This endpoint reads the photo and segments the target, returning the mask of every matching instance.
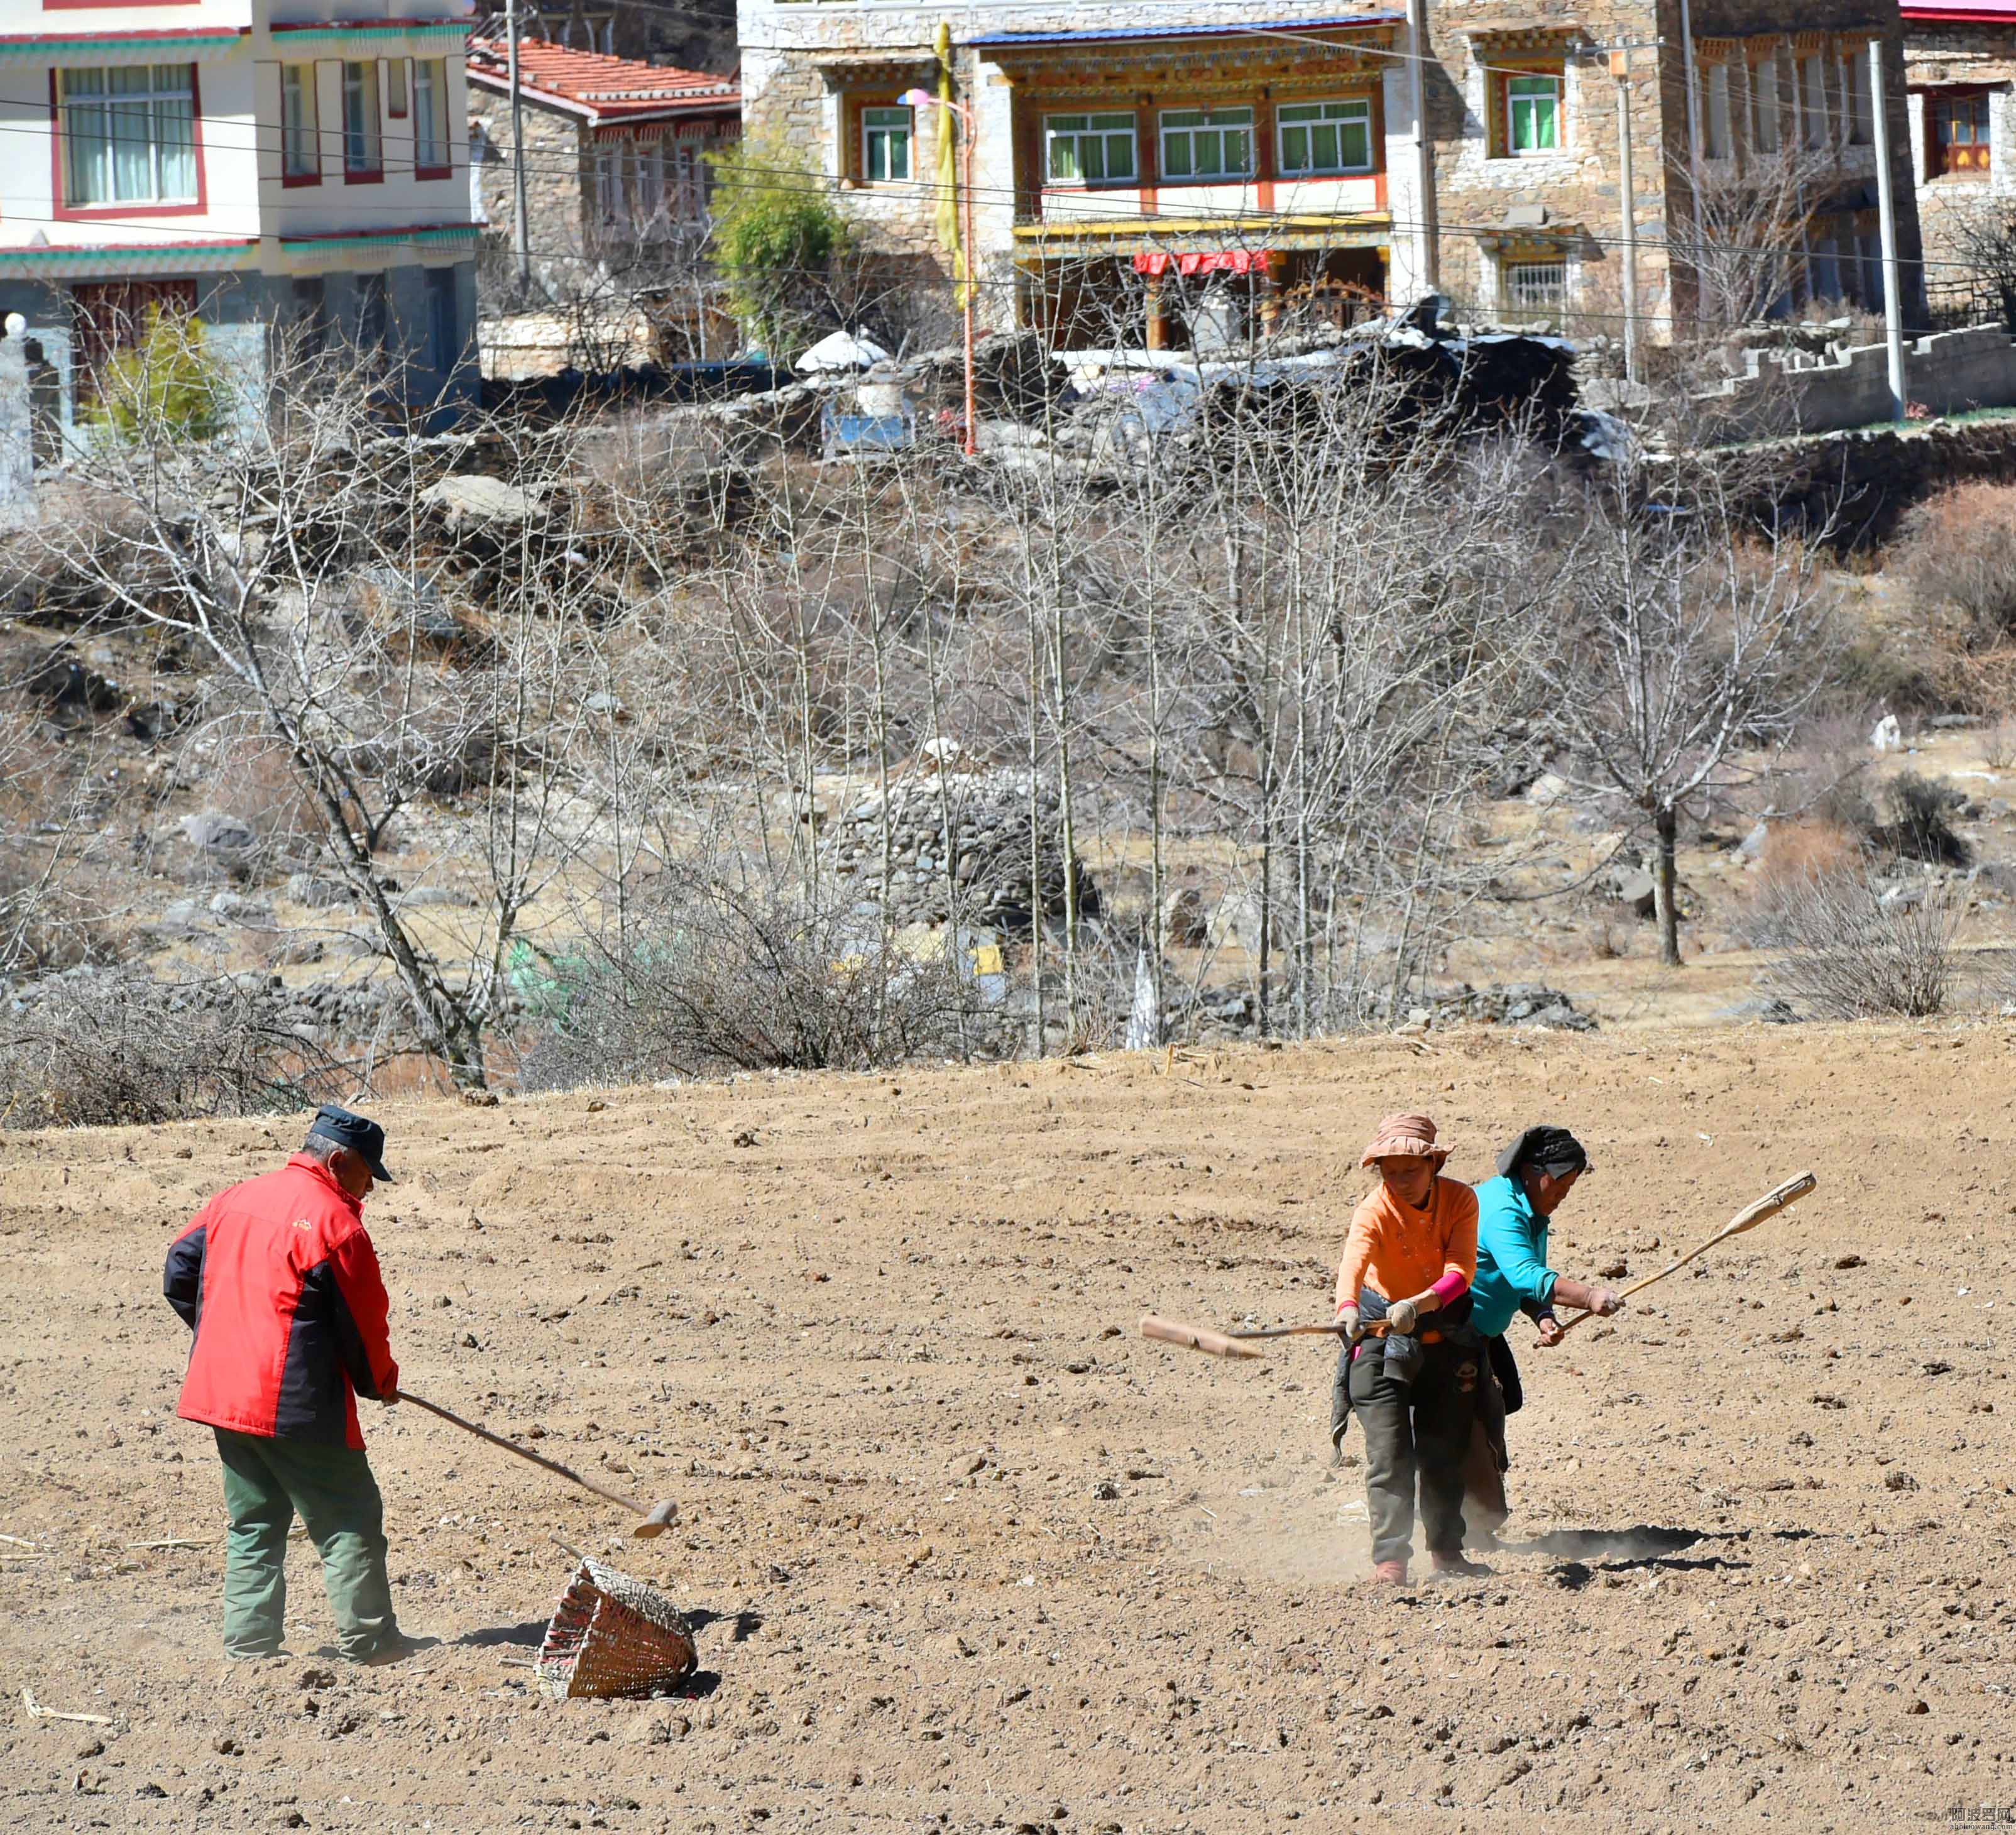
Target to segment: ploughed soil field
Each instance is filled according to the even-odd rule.
[[[2016,1805],[2014,1390],[1998,1322],[2016,1305],[2016,1028],[1743,1029],[1576,1038],[1460,1032],[1364,1045],[591,1092],[481,1107],[418,1101],[386,1109],[396,1185],[369,1202],[405,1383],[627,1492],[678,1499],[678,1527],[656,1542],[627,1541],[622,1514],[412,1409],[365,1409],[405,1628],[441,1640],[393,1668],[338,1664],[311,1549],[291,1544],[289,1655],[236,1666],[219,1653],[221,1496],[209,1434],[174,1416],[186,1335],[158,1293],[167,1243],[213,1189],[278,1162],[305,1118],[0,1139],[0,1311],[6,1409],[0,1528],[0,1797],[13,1829],[361,1830],[1269,1830],[1340,1827],[1842,1830],[1999,1823]],[[1325,1319],[1362,1143],[1382,1112],[1429,1108],[1472,1179],[1517,1128],[1543,1117],[1572,1124],[1597,1162],[1557,1220],[1555,1265],[1623,1285],[1806,1166],[1820,1192],[1548,1353],[1514,1326],[1530,1400],[1512,1422],[1514,1517],[1489,1578],[1391,1593],[1370,1586],[1358,1429],[1330,1466],[1327,1341],[1287,1340],[1263,1362],[1221,1363],[1138,1337],[1146,1310],[1222,1326]],[[694,1615],[701,1670],[679,1699],[610,1704],[540,1700],[531,1660],[572,1564],[561,1543],[605,1555]]]

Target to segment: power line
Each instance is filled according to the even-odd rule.
[[[1138,205],[1101,207],[1089,194],[1082,203],[1046,191],[1040,193],[1044,210],[1058,218],[1078,217],[1082,227],[1095,227],[1102,219],[1139,240],[1154,238],[1157,220],[1142,215]],[[1797,257],[1801,251],[1790,246],[1743,245],[1701,238],[1640,235],[1635,245],[1641,250],[1656,248],[1689,260],[1712,254],[1785,260]],[[1235,231],[1292,223],[1337,213],[1261,207],[1214,205],[1196,213],[1208,218],[1212,227],[1177,232],[1177,239],[1216,233],[1218,225],[1229,225]],[[733,185],[734,172],[747,173],[846,197],[855,196],[843,178],[790,167],[738,165],[718,184]],[[168,236],[209,236],[228,242],[247,239],[245,234],[146,219],[105,217],[94,214],[88,221],[102,226]],[[383,206],[304,201],[259,207],[261,217],[282,212],[318,216],[348,215],[383,221]],[[1539,239],[1608,248],[1622,246],[1623,237],[1579,228],[1571,237],[1560,232],[1525,232]],[[959,195],[958,185],[919,178],[900,182],[906,194],[923,204]],[[1503,238],[1514,232],[1501,224],[1463,224],[1439,219],[1435,226],[1440,233],[1474,239]],[[1363,225],[1363,233],[1413,232],[1427,226],[1418,220],[1388,213],[1383,221]],[[1978,263],[1928,256],[1903,264],[1922,269],[1953,269],[1977,275],[1985,272]],[[972,188],[974,196],[1018,203],[1028,194],[1022,187],[977,185]],[[75,227],[80,220],[11,212],[8,221]],[[563,176],[580,171],[574,162],[558,160],[535,169]],[[40,132],[34,129],[0,124],[0,132]],[[1373,246],[1364,243],[1337,243],[1334,248]],[[405,226],[386,224],[388,234]]]

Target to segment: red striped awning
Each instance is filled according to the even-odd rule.
[[[1136,254],[1132,258],[1135,272],[1157,279],[1173,270],[1186,278],[1217,273],[1244,275],[1266,272],[1273,257],[1273,250],[1240,250],[1172,254],[1157,251]]]

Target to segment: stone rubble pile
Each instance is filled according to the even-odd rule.
[[[948,871],[962,923],[1027,933],[1031,924],[1031,812],[1029,773],[1005,769],[946,772],[944,776],[910,775],[891,786],[886,811],[880,793],[870,792],[837,816],[820,846],[821,859],[845,895],[872,907],[881,901],[883,837],[886,822],[890,851],[888,901],[891,919],[898,923],[945,923],[953,916],[948,896]],[[1054,921],[1064,913],[1066,879],[1058,793],[1053,786],[1039,783],[1035,793],[1039,878],[1043,916]],[[1098,894],[1081,861],[1073,863],[1080,916],[1096,915]]]
[[[267,1030],[322,1042],[367,1040],[384,1033],[401,1038],[410,1031],[404,988],[389,979],[340,982],[321,980],[293,986],[268,971],[245,971],[173,983],[155,981],[116,967],[83,965],[6,988],[0,1009],[18,1019],[31,1020],[44,1006],[71,1000],[139,1000],[170,1023],[178,1014],[243,1009],[247,1021]]]
[[[1413,1009],[1407,1016],[1410,1021],[1435,1027],[1463,1022],[1548,1027],[1580,1031],[1596,1031],[1598,1024],[1593,1016],[1577,1009],[1568,993],[1538,984],[1491,984],[1480,990],[1464,983],[1456,988],[1435,991],[1427,1005]]]

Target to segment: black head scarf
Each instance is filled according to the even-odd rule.
[[[1588,1169],[1589,1163],[1586,1150],[1568,1129],[1543,1124],[1527,1128],[1499,1153],[1496,1164],[1499,1174],[1511,1178],[1528,1166],[1556,1177]]]

